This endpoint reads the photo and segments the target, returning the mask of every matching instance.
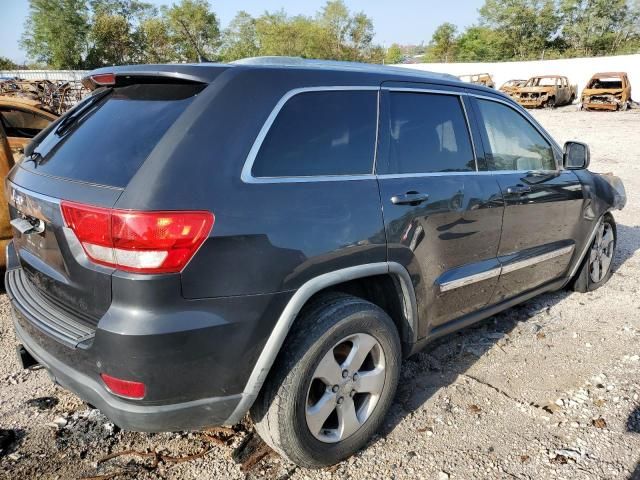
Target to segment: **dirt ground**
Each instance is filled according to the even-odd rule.
[[[0,473],[0,477],[49,479],[98,478],[263,478],[278,479],[358,478],[455,479],[488,478],[555,479],[640,479],[640,166],[640,109],[619,113],[578,112],[573,106],[551,111],[538,111],[534,114],[559,142],[571,139],[589,142],[592,150],[592,171],[614,173],[624,180],[629,198],[626,210],[616,213],[619,240],[612,279],[606,286],[590,294],[559,292],[545,295],[441,340],[405,363],[396,400],[381,431],[362,452],[336,466],[322,470],[304,470],[284,462],[257,441],[248,425],[202,433],[146,434],[122,432],[98,412],[50,382],[44,370],[20,371],[16,359],[7,296],[0,295],[0,429]],[[129,450],[145,454],[115,455]]]

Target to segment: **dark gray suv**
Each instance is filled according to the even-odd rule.
[[[122,66],[94,71],[84,80],[94,94],[36,137],[6,181],[15,239],[8,247],[6,282],[24,365],[35,360],[46,367],[54,380],[101,410],[122,428],[143,431],[172,431],[239,422],[248,411],[265,441],[289,460],[311,468],[335,463],[360,449],[380,425],[395,393],[401,361],[435,339],[542,293],[570,286],[579,291],[594,290],[609,279],[617,229],[610,211],[625,206],[624,187],[616,177],[590,173],[587,145],[570,142],[562,150],[528,113],[503,94],[444,75],[395,68],[290,59],[254,59],[232,64]]]

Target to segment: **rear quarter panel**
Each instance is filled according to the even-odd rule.
[[[386,260],[386,247],[377,181],[372,177],[366,180],[287,183],[246,183],[241,180],[242,167],[263,124],[282,96],[291,89],[309,86],[344,85],[370,86],[379,84],[369,79],[322,71],[245,69],[236,67],[228,70],[206,89],[175,124],[132,180],[117,203],[117,208],[160,209],[206,209],[215,213],[215,223],[211,235],[182,274],[183,295],[188,298],[197,298],[268,293],[297,289],[307,280],[317,275],[342,268]]]

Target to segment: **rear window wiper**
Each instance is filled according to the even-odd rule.
[[[67,132],[71,126],[91,108],[113,91],[112,87],[104,90],[91,96],[85,103],[72,113],[63,119],[57,127],[54,133],[60,136]]]

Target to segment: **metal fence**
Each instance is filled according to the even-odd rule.
[[[15,77],[26,80],[38,80],[61,81],[79,81],[89,72],[85,70],[0,70],[0,77]]]

